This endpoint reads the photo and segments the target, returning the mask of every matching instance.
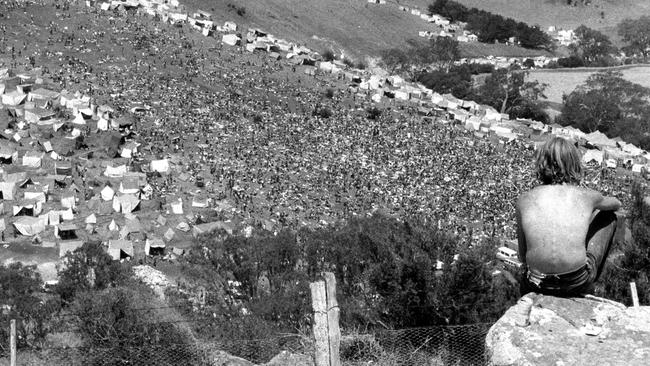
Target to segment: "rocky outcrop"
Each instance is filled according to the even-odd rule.
[[[518,366],[531,365],[539,366],[550,365],[648,365],[650,354],[650,307],[628,308],[619,303],[595,297],[577,298],[562,298],[532,294],[528,294],[506,312],[491,328],[486,338],[486,349],[489,364],[496,366],[514,365]]]
[[[229,354],[228,352],[218,351],[212,354],[211,363],[214,366],[313,366],[314,362],[311,356],[300,354],[294,354],[289,352],[283,351],[278,354],[267,363],[258,365],[246,360]]]

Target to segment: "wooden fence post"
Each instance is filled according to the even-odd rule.
[[[11,319],[10,324],[10,365],[12,366],[16,366],[16,356],[17,352],[16,343],[16,321],[15,319]]]
[[[340,366],[340,358],[339,354],[340,344],[339,311],[338,304],[336,300],[336,283],[334,274],[329,272],[324,274],[324,280],[322,280],[310,283],[312,299],[312,306],[314,313],[314,322],[313,329],[315,340],[315,366]]]
[[[635,282],[630,282],[630,287],[632,300],[633,306],[634,307],[636,308],[639,307],[639,302],[637,290]]]

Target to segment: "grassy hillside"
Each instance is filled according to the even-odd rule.
[[[382,49],[402,46],[408,38],[418,38],[418,31],[437,29],[435,25],[429,24],[412,14],[400,11],[397,4],[392,2],[382,5],[369,4],[364,0],[338,0],[316,1],[286,0],[189,0],[184,2],[189,10],[200,9],[212,12],[217,21],[232,20],[245,27],[258,27],[282,38],[304,44],[319,52],[329,47],[337,53],[342,50],[354,58],[360,58],[366,55],[377,56]],[[535,51],[501,45],[488,45],[484,47],[480,45],[462,45],[462,55],[468,57],[491,54],[497,56],[526,56],[543,54],[539,51]],[[246,11],[243,16],[238,15],[229,4],[239,7],[244,7]]]
[[[613,41],[617,41],[616,26],[623,18],[637,18],[643,15],[650,14],[650,1],[644,0],[591,0],[592,4],[587,6],[567,6],[565,0],[455,0],[466,6],[482,9],[534,25],[538,25],[545,29],[551,26],[566,28],[575,28],[581,24],[599,30],[609,36]],[[406,0],[400,2],[406,5],[414,6],[424,9],[435,0]],[[600,15],[604,11],[604,18]]]

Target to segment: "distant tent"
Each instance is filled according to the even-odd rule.
[[[145,254],[148,255],[164,255],[165,251],[166,245],[162,239],[158,238],[147,238],[145,244]]]
[[[113,207],[114,211],[124,213],[130,213],[136,210],[140,203],[140,199],[133,195],[129,194],[122,195],[113,197]]]
[[[163,159],[159,160],[154,160],[150,162],[150,169],[153,171],[161,173],[167,173],[169,170],[169,161],[166,159]]]
[[[13,224],[16,229],[21,235],[28,236],[32,236],[36,235],[45,230],[46,226],[45,220],[37,217],[21,216],[14,220]]]
[[[59,242],[59,257],[64,257],[66,254],[74,252],[77,249],[83,246],[84,242],[80,240],[72,240],[70,241],[65,241]]]
[[[17,186],[16,182],[0,182],[0,199],[5,200],[11,201],[15,199],[15,195],[17,190]]]
[[[582,159],[583,163],[589,163],[592,161],[594,161],[600,165],[603,161],[603,152],[599,150],[591,149],[593,150],[588,150],[583,154]]]
[[[128,258],[134,256],[134,249],[133,244],[130,240],[126,240],[120,239],[122,240],[109,240],[108,253],[114,260],[118,260]]]

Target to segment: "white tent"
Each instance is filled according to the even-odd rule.
[[[171,207],[173,213],[179,215],[183,214],[183,202],[181,198],[178,198],[170,203]]]
[[[136,209],[140,203],[140,199],[133,195],[127,194],[122,195],[113,197],[113,209],[117,212],[130,213]]]
[[[107,185],[101,190],[100,194],[101,198],[105,201],[109,201],[112,200],[115,194],[115,192],[111,187]]]
[[[588,150],[583,154],[582,159],[583,163],[588,163],[592,161],[594,161],[599,164],[602,164],[603,160],[603,152],[599,150],[591,149],[593,150]]]
[[[32,168],[39,168],[41,165],[44,154],[36,151],[29,151],[23,156],[23,160],[22,165],[25,166]]]
[[[130,240],[109,240],[108,250],[107,251],[110,256],[115,260],[119,260],[128,257],[134,257],[134,251],[133,244]]]
[[[166,246],[164,242],[161,238],[147,238],[145,244],[145,253],[146,255],[163,254]]]
[[[223,35],[222,40],[223,43],[231,46],[235,46],[241,43],[241,38],[235,34],[225,34],[227,35]]]
[[[126,165],[120,165],[116,167],[111,166],[107,166],[104,175],[108,177],[119,178],[123,177],[126,172],[127,172],[127,168]]]
[[[44,231],[46,226],[44,220],[37,217],[20,216],[14,220],[13,224],[16,229],[21,235],[28,236],[32,236]]]
[[[151,170],[157,172],[162,173],[166,173],[168,172],[170,167],[169,165],[169,161],[166,159],[162,159],[160,160],[154,160],[150,162],[150,166]]]
[[[0,198],[4,200],[8,200],[10,201],[15,199],[16,189],[17,191],[16,182],[14,181],[12,182],[0,182]]]
[[[67,253],[71,253],[75,251],[77,249],[83,246],[84,242],[79,240],[74,240],[70,241],[65,241],[59,242],[59,257],[64,257]]]
[[[2,94],[1,98],[2,104],[14,107],[20,105],[26,99],[27,95],[16,90],[15,90],[8,93]]]

